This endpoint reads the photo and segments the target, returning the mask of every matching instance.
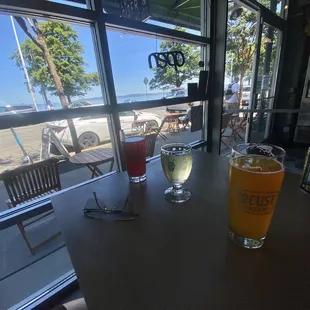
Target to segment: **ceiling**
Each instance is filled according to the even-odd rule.
[[[157,20],[176,25],[178,25],[190,28],[197,30],[200,30],[200,0],[151,0],[151,12],[152,18]]]

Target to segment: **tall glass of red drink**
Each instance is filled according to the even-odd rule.
[[[128,137],[123,140],[123,149],[127,167],[127,171],[129,178],[130,182],[137,183],[142,182],[146,180],[146,139],[143,137],[135,136],[133,137]]]

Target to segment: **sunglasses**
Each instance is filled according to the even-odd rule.
[[[138,217],[139,213],[135,211],[135,204],[133,201],[131,193],[128,195],[122,207],[118,208],[115,206],[109,207],[103,202],[98,199],[96,192],[93,192],[93,199],[89,199],[95,201],[96,208],[89,208],[85,207],[83,210],[85,216],[89,218],[96,219],[106,219],[109,215],[109,219],[113,219],[115,221],[131,221]]]

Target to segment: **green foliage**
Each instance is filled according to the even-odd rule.
[[[82,96],[94,86],[99,85],[99,78],[97,73],[85,73],[86,64],[83,58],[84,48],[79,42],[77,32],[73,30],[69,24],[57,22],[50,22],[48,21],[39,23],[39,27],[42,32],[56,68],[57,72],[61,79],[64,90],[64,95],[69,98],[77,96]],[[54,95],[57,95],[57,91],[45,58],[42,50],[30,39],[26,38],[21,44],[21,48],[25,59],[28,72],[34,86],[43,86],[46,90]],[[17,48],[14,53],[10,58],[15,60],[17,66],[22,70],[21,61]]]
[[[227,32],[227,43],[226,66],[226,72],[233,75],[233,76],[250,77],[253,69],[253,64],[255,52],[257,17],[255,13],[247,9],[243,8],[242,14],[235,20],[228,19]],[[263,72],[266,53],[267,42],[271,40],[273,45],[270,64],[270,70],[274,65],[276,48],[275,47],[278,37],[277,32],[271,30],[272,28],[264,25],[263,29],[262,38],[260,49],[259,70],[259,75],[270,73]],[[277,0],[261,0],[258,2],[271,9],[276,12]],[[230,3],[229,8],[231,9],[234,3]]]
[[[185,59],[185,63],[182,67],[178,67],[178,71],[175,71],[174,67],[168,66],[164,68],[153,68],[154,72],[154,77],[150,81],[149,85],[151,90],[158,89],[168,89],[172,87],[180,87],[184,81],[189,80],[199,75],[199,68],[200,52],[199,48],[186,44],[178,42],[167,41],[163,41],[160,45],[160,52],[181,51],[184,53]],[[185,31],[185,28],[180,27],[176,26],[175,30],[181,31]]]
[[[235,20],[228,19],[227,32],[227,38],[226,71],[232,73],[235,77],[240,75],[243,77],[249,75],[252,68],[253,58],[254,60],[256,33],[256,15],[250,11],[244,9],[240,17]]]

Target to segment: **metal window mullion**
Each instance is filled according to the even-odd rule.
[[[247,6],[252,8],[257,11],[259,10],[266,19],[266,22],[271,25],[283,31],[285,26],[286,21],[275,13],[260,3],[254,0],[237,0],[237,2],[241,4],[245,4]]]
[[[272,85],[271,93],[268,96],[275,97],[277,86],[277,82],[279,74],[278,75],[279,71],[280,57],[282,48],[283,36],[283,32],[279,30],[278,31],[278,38],[276,54],[274,66],[273,70]],[[263,137],[267,138],[269,135],[271,129],[272,119],[273,118],[271,114],[268,114],[266,124],[265,132],[265,136]],[[272,99],[268,106],[269,109],[273,109],[275,100],[272,98]]]
[[[65,21],[69,22],[89,24],[95,21],[96,15],[94,11],[67,5],[65,4],[61,4],[48,1],[26,0],[28,1],[20,0],[0,0],[0,11],[10,14],[15,15],[20,15],[24,16],[27,15],[33,17],[51,20]]]
[[[207,99],[207,95],[196,95],[198,96],[182,97],[175,98],[169,99],[160,99],[156,100],[144,101],[130,103],[118,104],[116,108],[118,112],[128,111],[133,110],[147,109],[159,107],[164,106],[169,106],[179,104],[192,102],[203,101]]]
[[[120,134],[121,126],[119,117],[117,109],[117,100],[110,56],[107,34],[106,23],[105,19],[106,15],[103,13],[102,0],[93,0],[93,5],[96,11],[98,17],[94,26],[94,35],[98,50],[99,64],[99,68],[103,81],[103,93],[111,110],[109,118],[109,127],[110,135],[112,143],[117,166],[122,172],[125,168],[124,160],[121,152],[122,147],[120,139]]]
[[[205,38],[206,38],[206,42],[204,43],[210,43],[209,36],[210,38],[210,10],[208,9],[209,1],[207,0],[200,0],[201,4],[200,16],[201,18],[201,23],[200,27],[201,31],[201,35]],[[208,101],[206,100],[202,100],[201,103],[203,106],[203,126],[201,136],[202,140],[205,141],[207,140],[207,133],[208,111]],[[201,46],[201,60],[204,61],[204,70],[210,71],[209,63],[210,59],[210,46],[211,45],[207,44],[203,46]]]
[[[109,26],[113,27],[120,30],[120,31],[124,30],[143,33],[143,34],[151,36],[155,36],[159,39],[173,38],[174,39],[189,43],[202,44],[209,43],[209,39],[205,37],[185,32],[178,31],[173,29],[166,28],[161,26],[154,25],[133,20],[109,14],[105,14],[105,23]]]
[[[70,119],[91,116],[98,116],[98,114],[106,114],[110,113],[110,107],[102,105],[101,106],[80,108],[61,109],[57,110],[26,113],[7,115],[0,117],[0,130],[6,129],[12,127],[19,127],[38,124],[60,120]]]
[[[258,12],[258,18],[256,34],[255,54],[254,61],[254,69],[252,75],[252,80],[250,97],[250,101],[249,108],[250,110],[254,108],[254,102],[255,104],[257,98],[256,93],[259,66],[260,56],[261,43],[262,35],[263,19],[260,12]],[[251,138],[251,134],[253,118],[253,113],[249,113],[248,121],[247,126],[245,137],[245,142],[249,142]]]
[[[225,70],[226,43],[227,27],[227,17],[228,5],[227,1],[223,1],[211,0],[211,18],[210,35],[211,39],[210,52],[210,67],[208,89],[209,98],[208,105],[208,119],[207,128],[208,126],[207,135],[208,135],[207,142],[207,151],[219,154],[221,143],[221,126],[224,82]]]
[[[116,110],[117,112],[124,111],[152,108],[163,106],[167,106],[184,103],[199,101],[203,101],[207,99],[207,96],[195,96],[193,97],[184,97],[164,100],[162,99],[158,100],[146,101],[124,104],[117,104],[116,107],[111,105],[102,105],[98,106],[56,110],[26,113],[1,116],[0,119],[0,130],[7,129],[11,127],[19,127],[38,124],[60,120],[92,116],[98,116],[98,114],[112,114]],[[105,98],[106,92],[104,92],[103,98]],[[101,83],[104,85],[105,81]],[[99,66],[98,71],[100,72]]]

